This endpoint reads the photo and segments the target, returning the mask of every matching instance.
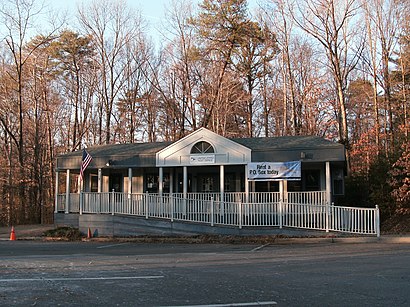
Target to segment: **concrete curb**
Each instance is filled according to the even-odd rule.
[[[330,243],[341,244],[365,244],[369,243],[392,244],[410,244],[410,236],[390,236],[372,237],[335,237],[301,238],[275,238],[269,245],[282,244],[326,244]],[[85,238],[80,241],[85,242],[132,242],[149,243],[149,237],[146,236],[142,237],[132,237],[128,238],[124,237],[98,237],[89,239]],[[25,237],[18,237],[16,241],[40,241],[55,242],[68,241],[60,238],[42,237],[29,236]],[[166,243],[168,237],[170,243],[180,244],[183,243],[184,239],[177,241],[178,237],[158,236],[153,237],[160,241],[162,237]],[[189,238],[187,237],[187,243],[198,244],[202,244],[197,242],[189,242]],[[0,238],[0,241],[10,241],[6,238]],[[227,244],[241,244],[239,243],[233,243],[227,242]],[[254,244],[246,242],[242,244]],[[214,244],[212,243],[202,243],[205,244]],[[152,244],[156,244],[155,240]],[[221,242],[217,242],[217,244],[221,244]]]
[[[379,238],[375,236],[358,236],[334,233],[321,236],[309,236],[309,234],[297,236],[288,235],[290,236],[273,235],[268,241],[272,244],[322,244],[333,243],[348,244],[371,243],[400,244],[410,244],[410,234],[382,234]],[[185,237],[187,243],[193,243],[197,234],[192,234],[168,235],[159,233],[150,235],[140,233],[142,235],[133,237],[115,236],[101,236],[82,240],[86,242],[101,242],[120,241],[137,242],[148,243],[150,236],[154,239],[152,242],[184,243]],[[67,241],[57,238],[49,238],[42,236],[43,231],[56,227],[52,225],[34,226],[19,227],[16,233],[16,237],[17,241]],[[10,241],[10,231],[9,227],[2,227],[0,230],[0,241]],[[227,243],[235,242],[231,244],[240,244],[240,240],[229,240],[240,236],[232,234],[227,236]],[[197,244],[203,243],[198,238]],[[249,236],[245,235],[243,237],[259,237],[257,236]],[[224,243],[219,240],[215,240],[219,243]],[[242,244],[251,244],[246,242]],[[190,241],[190,237],[193,239]]]

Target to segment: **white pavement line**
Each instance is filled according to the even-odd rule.
[[[164,276],[159,275],[157,276],[139,276],[107,277],[82,277],[74,278],[76,277],[70,278],[71,277],[65,278],[31,278],[11,279],[0,279],[0,282],[21,282],[42,281],[77,281],[98,280],[121,280],[142,279],[155,279],[164,278]]]
[[[127,243],[118,243],[120,244],[115,244],[107,245],[96,247],[98,249],[107,248],[119,246],[129,244]]]
[[[257,251],[271,244],[269,243],[262,245],[255,248],[250,251],[252,252]]]
[[[166,307],[238,307],[257,306],[268,306],[277,305],[277,302],[273,301],[266,301],[264,302],[258,302],[238,303],[219,304],[201,305],[191,305],[171,306],[163,306]]]

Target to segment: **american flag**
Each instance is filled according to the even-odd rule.
[[[82,181],[83,179],[85,170],[92,160],[92,158],[90,154],[84,149],[83,148],[82,161],[80,172],[80,177]]]

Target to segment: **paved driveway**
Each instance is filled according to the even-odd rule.
[[[349,244],[330,243],[270,245],[262,246],[255,245],[201,244],[146,244],[126,242],[76,242],[0,241],[0,306],[183,306],[206,305],[252,306],[258,305],[274,306],[410,306],[410,245],[381,243]]]

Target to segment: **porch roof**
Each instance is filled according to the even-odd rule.
[[[265,137],[243,138],[232,138],[231,140],[248,147],[252,149],[252,151],[265,151],[271,149],[294,149],[292,150],[301,149],[312,149],[343,148],[342,144],[333,142],[317,136],[282,136],[278,137]]]
[[[229,139],[252,150],[252,162],[277,162],[297,160],[301,160],[306,162],[345,161],[343,145],[315,136],[285,136],[281,137],[238,138]],[[90,146],[87,150],[93,158],[88,168],[92,169],[103,168],[153,167],[156,167],[156,153],[174,143],[175,142],[153,142],[151,143],[133,143]],[[82,150],[66,153],[57,157],[57,170],[74,169],[79,169],[81,164]],[[110,162],[109,166],[106,165]]]
[[[88,147],[87,150],[93,159],[88,168],[92,169],[101,168],[117,168],[140,167],[155,167],[155,154],[160,150],[170,145],[173,142],[153,142],[151,143],[133,143],[121,144],[99,145]],[[81,164],[82,150],[71,152],[60,155],[57,158],[57,170],[72,169],[79,169]],[[110,165],[106,166],[108,162]]]
[[[280,137],[239,138],[233,139],[232,140],[249,148],[252,150],[252,162],[281,162],[302,160],[302,162],[345,162],[345,148],[342,144],[330,141],[317,136],[282,136]]]

